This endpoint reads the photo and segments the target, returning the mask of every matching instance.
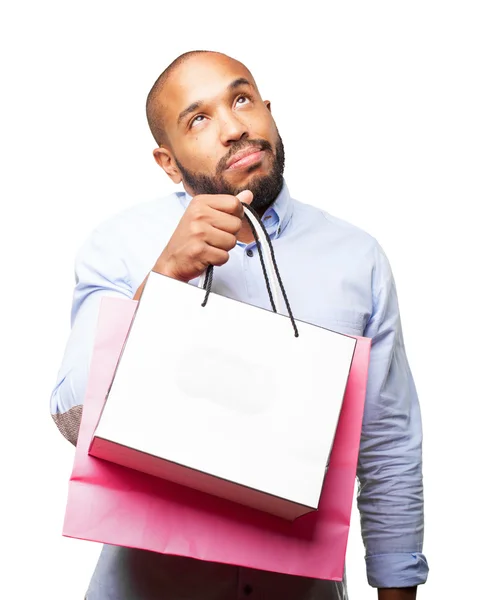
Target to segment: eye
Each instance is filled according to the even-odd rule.
[[[249,103],[252,102],[252,97],[247,94],[242,93],[237,99],[236,102],[240,104],[240,105],[244,105]],[[244,100],[241,102],[239,101]]]
[[[190,127],[193,127],[202,122],[203,119],[205,118],[204,115],[197,115],[192,121],[191,120]],[[202,120],[199,120],[200,119]]]

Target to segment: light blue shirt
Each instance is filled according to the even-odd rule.
[[[404,347],[395,283],[387,257],[375,239],[360,229],[310,205],[292,199],[285,183],[282,191],[263,219],[274,246],[277,261],[295,318],[347,334],[363,335],[372,339],[371,357],[357,475],[360,483],[358,498],[369,583],[375,587],[407,587],[426,582],[428,566],[422,551],[423,538],[422,430],[419,403]],[[63,433],[84,398],[100,300],[103,295],[132,298],[167,243],[191,199],[185,192],[176,192],[164,198],[136,205],[105,222],[95,229],[78,253],[75,264],[76,282],[73,297],[71,333],[51,400],[51,412]],[[279,600],[327,600],[347,597],[345,584],[295,578],[239,568],[105,546],[88,592],[88,600],[152,600],[264,598]],[[255,244],[238,243],[225,266],[215,269],[212,291],[268,310],[270,305]]]

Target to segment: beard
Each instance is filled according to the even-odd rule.
[[[284,146],[279,132],[274,154],[271,144],[265,140],[257,139],[240,141],[232,145],[227,155],[220,160],[217,166],[215,175],[208,175],[189,171],[175,158],[176,164],[183,177],[183,183],[194,191],[194,195],[205,194],[226,194],[235,196],[242,191],[248,189],[254,194],[251,206],[256,212],[263,213],[274,203],[283,186],[283,176],[285,160]],[[263,175],[252,176],[247,185],[239,186],[232,185],[225,180],[222,173],[226,170],[228,160],[239,151],[249,147],[254,146],[262,150],[271,152],[273,159],[273,163],[270,173]],[[246,172],[252,172],[258,167],[254,165]]]

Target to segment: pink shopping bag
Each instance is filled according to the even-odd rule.
[[[370,346],[369,338],[358,337],[349,379],[321,496],[318,510],[301,517],[292,523],[271,515],[108,462],[88,455],[88,448],[138,302],[105,297],[102,301],[77,447],[70,483],[63,532],[64,536],[110,544],[299,576],[339,581],[343,577],[366,388]]]

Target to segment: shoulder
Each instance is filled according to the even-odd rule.
[[[78,249],[75,259],[75,267],[77,271],[90,266],[94,269],[106,269],[110,272],[114,271],[123,272],[126,268],[125,263],[133,252],[140,251],[156,240],[160,239],[174,228],[184,211],[181,201],[181,193],[173,193],[166,196],[138,203],[120,211],[100,223],[91,231]]]
[[[169,228],[170,223],[176,223],[183,213],[180,193],[172,193],[166,196],[138,203],[127,208],[98,223],[85,240],[80,251],[93,244],[100,244],[105,247],[110,247],[119,244],[123,246],[129,242],[136,242],[138,238],[142,238],[149,231],[159,231],[163,228]]]
[[[326,236],[326,242],[330,245],[336,245],[338,250],[341,248],[346,252],[351,254],[351,258],[359,256],[366,258],[373,263],[387,259],[383,249],[377,239],[365,230],[354,224],[336,216],[323,209],[294,199],[294,216],[297,228],[306,227],[313,230],[324,239]]]
[[[106,237],[113,238],[118,235],[126,232],[133,233],[139,233],[145,225],[156,226],[171,221],[177,220],[179,215],[183,212],[180,193],[172,193],[168,195],[160,198],[156,198],[133,205],[115,214],[106,220],[99,223],[94,231]]]

